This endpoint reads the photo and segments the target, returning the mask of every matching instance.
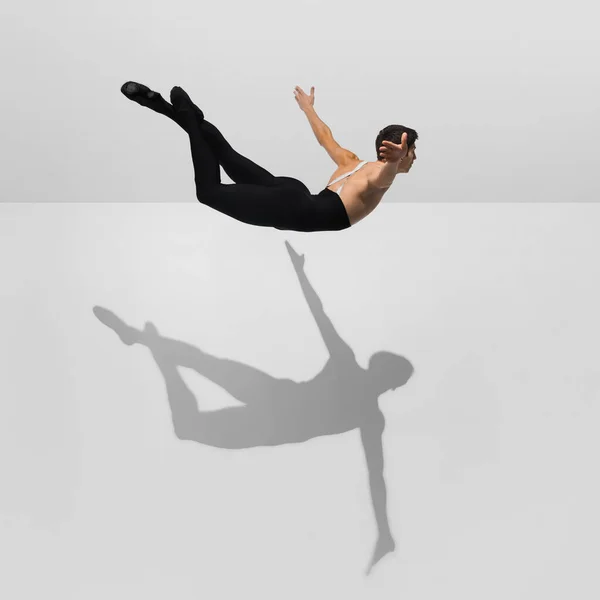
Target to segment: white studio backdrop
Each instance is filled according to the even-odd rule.
[[[596,579],[599,493],[595,470],[600,374],[597,359],[599,289],[596,276],[599,183],[596,176],[599,42],[589,3],[510,2],[492,7],[479,3],[240,2],[204,5],[193,2],[63,2],[4,2],[0,30],[3,95],[0,194],[0,597],[13,600],[172,598],[357,599],[597,599],[600,590]],[[142,82],[166,96],[174,85],[182,86],[237,150],[278,176],[297,177],[317,194],[335,170],[293,97],[293,87],[315,88],[315,109],[339,143],[365,160],[375,161],[375,137],[384,126],[399,123],[419,131],[418,158],[409,176],[400,176],[377,211],[348,231],[307,234],[246,226],[196,203],[188,138],[171,121],[127,100],[119,91],[127,79]],[[371,481],[359,431],[267,446],[221,449],[202,419],[195,422],[207,437],[193,440],[177,437],[169,400],[174,389],[210,418],[245,404],[205,374],[184,366],[168,372],[147,346],[125,345],[106,323],[108,314],[138,330],[151,322],[162,336],[187,344],[189,350],[289,384],[294,394],[330,365],[327,342],[366,370],[373,355],[386,350],[415,368],[407,383],[378,397],[383,419],[383,481]],[[290,254],[304,254],[307,279],[326,316],[326,336],[322,337]],[[377,516],[388,523],[396,548],[365,574],[377,543]],[[362,386],[353,386],[346,396],[337,392],[338,412],[323,409],[323,427],[342,414],[345,396],[360,405]],[[387,508],[374,510],[373,498],[387,491]],[[303,398],[315,413],[320,396],[310,393]],[[280,395],[253,398],[272,408]],[[236,437],[258,431],[258,418]]]
[[[389,124],[401,124],[417,130],[420,140],[416,165],[386,197],[384,202],[593,202],[599,195],[595,141],[600,133],[598,64],[600,45],[588,2],[554,3],[508,1],[496,6],[474,2],[376,3],[328,1],[225,3],[115,1],[45,3],[39,1],[24,3],[7,2],[0,25],[0,59],[3,87],[0,199],[4,202],[195,202],[192,166],[187,135],[168,119],[126,99],[119,89],[128,80],[140,81],[168,97],[173,85],[182,86],[237,150],[277,176],[297,177],[315,193],[323,188],[336,167],[318,144],[292,93],[297,84],[307,92],[315,86],[315,109],[339,143],[365,160],[374,161],[376,133]]]
[[[407,205],[383,206],[359,225],[344,232],[305,234],[249,227],[198,205],[7,204],[1,208],[2,328],[0,399],[1,528],[2,596],[13,598],[230,598],[253,592],[264,598],[473,598],[595,598],[599,491],[595,473],[600,372],[597,357],[599,287],[595,283],[598,206],[579,204]],[[208,355],[261,370],[266,376],[302,383],[316,378],[331,357],[322,338],[285,244],[305,257],[304,271],[337,336],[349,346],[362,369],[382,349],[409,360],[415,372],[404,386],[382,394],[384,477],[388,496],[387,517],[397,547],[365,575],[378,536],[365,459],[358,430],[280,445],[230,449],[176,437],[165,378],[148,346],[126,344],[95,315],[100,306],[137,330],[151,321],[160,333]],[[232,396],[210,373],[184,366],[177,368],[199,410],[213,412],[248,403],[247,388]],[[288,403],[290,394],[265,399]],[[323,420],[329,415],[327,396],[323,398]],[[348,391],[348,404],[363,392]],[[310,407],[313,396],[298,399]]]

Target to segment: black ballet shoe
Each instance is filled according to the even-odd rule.
[[[187,93],[179,86],[174,86],[170,92],[171,103],[177,113],[190,113],[190,119],[191,115],[195,115],[200,121],[204,120],[204,114],[202,110],[195,105]]]
[[[121,92],[129,99],[134,101],[143,106],[152,108],[152,105],[163,100],[159,92],[156,92],[144,85],[133,81],[127,81],[121,88]]]

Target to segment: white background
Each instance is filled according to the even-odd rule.
[[[389,124],[403,124],[419,132],[418,158],[410,174],[386,196],[385,202],[533,202],[594,201],[600,191],[596,170],[600,124],[598,113],[600,45],[589,2],[505,2],[498,4],[382,1],[371,7],[365,2],[250,2],[149,2],[140,0],[13,2],[0,22],[0,41],[3,93],[0,197],[3,202],[195,202],[193,172],[187,135],[168,119],[130,101],[119,92],[124,81],[136,80],[160,92],[168,100],[171,87],[181,85],[236,149],[276,175],[300,178],[315,194],[323,188],[336,167],[317,142],[292,93],[297,84],[308,93],[315,86],[315,109],[339,143],[365,160],[374,161],[376,133]]]
[[[506,4],[492,12],[481,4],[332,4],[219,4],[66,3],[7,7],[2,23],[4,98],[0,222],[0,474],[0,596],[15,599],[235,598],[468,599],[596,598],[600,492],[597,482],[598,365],[597,204],[598,187],[593,156],[597,135],[597,79],[590,75],[599,50],[584,5]],[[276,377],[309,381],[329,358],[285,250],[285,240],[306,257],[306,273],[333,324],[364,368],[374,353],[386,349],[410,360],[416,373],[405,386],[381,396],[388,514],[397,549],[365,576],[376,535],[363,452],[357,431],[277,447],[232,451],[180,440],[174,434],[163,379],[146,347],[125,345],[93,315],[93,306],[104,306],[138,329],[151,320],[161,332],[215,355],[250,364]],[[415,128],[420,134],[418,160],[370,217],[344,232],[304,234],[246,226],[196,203],[188,141],[172,122],[124,99],[118,88],[130,78],[167,94],[172,85],[182,85],[237,149],[277,175],[298,177],[317,193],[336,167],[316,141],[292,94],[294,85],[316,86],[315,108],[342,145],[373,161],[375,133],[392,122]],[[221,389],[195,372],[180,370],[203,411],[238,403]]]
[[[2,356],[0,439],[3,589],[11,598],[196,598],[204,595],[226,599],[254,591],[263,597],[434,598],[594,598],[599,590],[596,580],[599,487],[597,481],[598,366],[597,205],[410,205],[386,206],[345,232],[300,234],[247,226],[200,206],[33,204],[2,206]],[[406,385],[379,398],[387,426],[383,436],[390,526],[398,547],[365,576],[376,536],[364,458],[357,431],[269,448],[222,450],[175,437],[163,378],[146,346],[126,346],[93,315],[93,306],[103,306],[137,329],[150,320],[162,334],[189,343],[207,353],[248,364],[276,377],[305,381],[318,374],[328,357],[284,246],[285,240],[306,257],[305,271],[334,326],[365,368],[372,353],[385,349],[409,359],[416,371]],[[202,411],[235,405],[237,401],[200,374],[180,368]]]

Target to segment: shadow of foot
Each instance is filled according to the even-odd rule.
[[[119,317],[109,310],[95,305],[93,309],[94,314],[101,322],[114,331],[125,345],[132,345],[139,340],[139,331],[123,322]]]

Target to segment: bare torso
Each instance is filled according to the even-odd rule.
[[[377,188],[371,182],[382,167],[382,163],[374,162],[368,162],[362,168],[345,179],[332,185],[328,183],[326,187],[334,192],[344,183],[343,187],[339,195],[346,209],[351,225],[355,224],[373,211],[389,188]],[[360,164],[361,160],[355,160],[342,165],[334,172],[329,181],[330,182],[351,171]]]

